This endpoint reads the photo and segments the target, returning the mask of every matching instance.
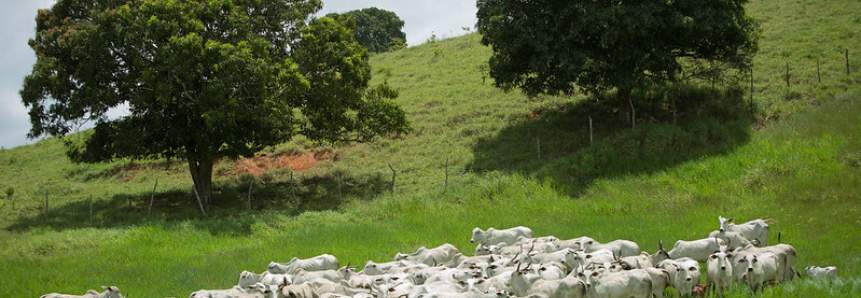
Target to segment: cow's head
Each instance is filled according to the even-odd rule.
[[[727,225],[734,219],[732,218],[725,218],[721,216],[719,216],[720,227],[719,230],[721,232],[725,232],[727,228]]]
[[[104,296],[104,297],[113,298],[123,298],[118,288],[114,286],[102,286],[103,290],[107,291],[106,292]]]
[[[477,242],[482,243],[486,241],[484,233],[484,231],[477,227],[473,229],[472,233],[472,237],[470,241],[472,243],[473,243]]]

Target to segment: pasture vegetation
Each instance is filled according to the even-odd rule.
[[[638,242],[644,250],[655,252],[659,239],[669,246],[676,240],[701,238],[718,226],[718,214],[737,219],[776,218],[770,242],[791,243],[798,251],[797,267],[837,265],[840,279],[830,282],[797,281],[766,289],[761,297],[847,297],[861,294],[861,248],[857,231],[861,224],[861,124],[856,116],[861,112],[861,53],[851,52],[860,48],[861,2],[849,1],[754,1],[747,6],[750,14],[764,23],[761,50],[755,61],[753,109],[750,104],[746,78],[727,88],[694,82],[643,92],[634,96],[664,98],[661,104],[637,106],[637,128],[617,123],[618,112],[601,104],[615,95],[600,99],[553,97],[527,98],[516,92],[504,93],[492,87],[485,64],[491,50],[479,45],[480,36],[473,34],[373,56],[375,83],[386,81],[401,92],[397,103],[405,109],[416,132],[402,139],[322,149],[305,140],[270,148],[260,154],[326,152],[335,157],[295,175],[301,205],[297,211],[290,196],[289,169],[274,170],[256,177],[235,172],[235,162],[224,160],[216,168],[216,200],[206,219],[198,216],[185,164],[174,161],[119,161],[94,165],[74,164],[66,160],[61,140],[47,139],[33,145],[0,151],[0,238],[0,270],[6,273],[0,283],[1,297],[34,297],[51,292],[81,293],[101,285],[114,285],[136,297],[183,297],[200,288],[229,288],[242,270],[264,271],[268,262],[331,253],[344,264],[391,260],[394,254],[450,242],[471,256],[470,232],[473,227],[528,225],[537,234],[569,238],[588,235],[601,241],[623,238]],[[159,181],[152,215],[146,215],[154,180]],[[42,226],[45,191],[51,199],[47,228]],[[397,172],[395,192],[390,194],[390,163]],[[344,203],[338,199],[336,173],[341,172]],[[253,211],[247,211],[247,190],[252,180]],[[844,49],[849,48],[851,74],[845,74]],[[750,294],[738,285],[730,297],[746,297]],[[786,61],[792,69],[789,89],[784,80]],[[89,201],[92,196],[95,228],[89,225]],[[822,84],[816,77],[816,58],[821,59]],[[589,116],[594,127],[594,143],[589,141]],[[449,187],[443,186],[448,159]]]

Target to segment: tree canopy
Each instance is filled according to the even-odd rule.
[[[493,47],[493,54],[489,61],[490,73],[498,87],[508,90],[519,88],[529,95],[567,93],[579,91],[598,92],[618,87],[621,95],[634,89],[676,81],[683,68],[683,59],[721,63],[728,67],[743,70],[750,67],[752,59],[758,48],[759,27],[756,21],[745,15],[744,5],[748,0],[640,0],[636,1],[550,0],[525,1],[515,0],[477,0],[478,31],[483,35],[482,43]]]
[[[357,41],[371,52],[376,53],[385,52],[406,46],[406,35],[402,30],[405,24],[394,12],[373,7],[355,10],[343,13],[356,21],[356,26],[355,37]]]
[[[385,85],[369,86],[371,75],[368,52],[353,39],[354,22],[342,16],[316,18],[312,16],[323,6],[319,0],[200,0],[178,1],[148,0],[60,0],[51,8],[38,11],[35,37],[28,42],[38,56],[31,74],[26,77],[20,94],[29,111],[32,127],[29,136],[66,135],[81,121],[95,121],[94,132],[81,142],[67,141],[69,156],[75,161],[96,162],[119,158],[181,158],[187,160],[196,191],[204,198],[211,197],[212,164],[217,158],[250,156],[264,147],[288,141],[300,134],[312,140],[327,142],[349,141],[368,142],[379,136],[406,134],[410,129],[404,112],[392,102],[398,93]],[[117,119],[109,119],[106,114],[110,108],[128,106],[130,115]]]

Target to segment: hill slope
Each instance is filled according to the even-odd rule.
[[[861,261],[857,238],[861,147],[858,59],[849,61],[853,74],[843,74],[842,48],[860,49],[858,1],[766,1],[749,4],[751,14],[764,21],[762,48],[754,72],[756,109],[749,111],[745,96],[690,84],[638,96],[677,99],[676,114],[661,105],[637,107],[644,114],[635,130],[615,123],[615,111],[585,98],[544,97],[530,100],[515,92],[506,94],[492,87],[484,65],[490,54],[475,34],[374,56],[375,81],[386,80],[402,93],[398,101],[409,114],[417,133],[398,140],[321,149],[301,139],[263,152],[267,156],[313,153],[332,156],[310,169],[295,173],[300,209],[294,209],[288,168],[274,170],[256,177],[240,173],[234,161],[220,163],[216,184],[224,201],[216,202],[207,219],[200,219],[191,199],[190,184],[184,164],[174,161],[139,162],[125,161],[95,165],[75,165],[64,159],[61,141],[54,139],[0,152],[0,188],[14,191],[9,200],[0,192],[0,266],[11,277],[0,280],[0,296],[31,297],[54,291],[76,293],[110,283],[143,297],[184,296],[200,288],[229,288],[241,270],[263,271],[267,263],[331,252],[345,262],[386,261],[395,253],[451,242],[470,255],[469,232],[473,227],[528,225],[538,234],[565,238],[588,235],[602,241],[624,238],[639,242],[643,250],[654,251],[658,240],[695,239],[716,227],[718,214],[738,219],[773,218],[779,221],[775,231],[799,250],[798,268],[810,265],[837,265],[847,280],[839,288],[801,282],[769,290],[765,297],[853,296],[860,292]],[[51,197],[48,227],[41,229],[45,192]],[[786,89],[783,75],[786,60],[792,66],[791,87]],[[147,215],[154,181],[158,180],[152,215]],[[89,197],[93,198],[95,228],[89,228]],[[395,194],[390,194],[390,165],[396,170]],[[821,57],[822,83],[815,76],[815,57]],[[253,178],[251,212],[246,211],[248,189]],[[337,177],[341,177],[344,203],[339,199]],[[589,141],[589,116],[594,128],[594,142]]]

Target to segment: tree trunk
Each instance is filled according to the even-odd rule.
[[[199,195],[201,200],[202,200],[201,205],[208,204],[212,196],[212,172],[214,160],[209,158],[189,158],[188,161],[190,171],[194,184],[195,189]],[[202,214],[205,211],[201,210]]]

